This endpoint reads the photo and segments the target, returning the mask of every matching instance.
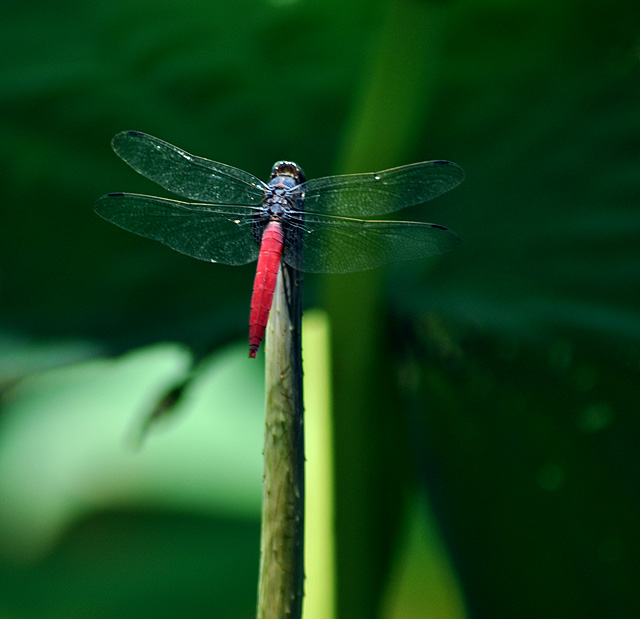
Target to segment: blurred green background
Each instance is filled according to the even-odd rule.
[[[463,617],[640,617],[640,153],[640,12],[637,1],[350,1],[287,0],[78,2],[25,0],[0,10],[0,176],[2,183],[0,262],[0,617],[253,617],[258,566],[262,427],[262,363],[247,360],[247,318],[253,267],[232,268],[198,262],[109,225],[92,213],[94,199],[111,190],[167,195],[127,167],[110,149],[110,137],[124,129],[142,130],[199,155],[234,165],[265,179],[277,159],[296,160],[310,178],[338,172],[369,171],[429,159],[453,159],[468,172],[465,183],[450,194],[400,216],[451,226],[464,240],[459,250],[438,258],[361,274],[305,278],[305,308],[326,308],[332,337],[336,617],[458,618]],[[147,416],[164,393],[192,376],[173,416],[162,421],[137,448]],[[314,374],[318,356],[310,346],[304,350],[306,373]]]

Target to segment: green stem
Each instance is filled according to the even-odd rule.
[[[301,618],[304,580],[303,552],[304,548],[304,455],[301,340],[301,283],[298,272],[281,264],[266,334],[266,424],[265,431],[261,554],[258,598],[258,619]]]
[[[392,532],[398,523],[403,479],[397,476],[397,459],[391,451],[398,425],[395,417],[397,404],[389,400],[384,387],[388,380],[384,366],[380,270],[327,280],[326,297],[332,328],[332,359],[334,383],[334,435],[337,470],[349,473],[336,476],[336,520],[338,583],[338,616],[351,618],[377,616],[380,593],[383,589],[392,550]],[[336,171],[341,173],[372,171],[408,163],[426,124],[433,83],[437,74],[443,35],[446,31],[447,3],[409,0],[390,0],[380,27],[371,43],[368,59],[355,100]],[[430,158],[424,145],[420,145],[421,157]]]

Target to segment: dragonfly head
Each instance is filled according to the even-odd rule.
[[[302,169],[296,163],[288,161],[279,161],[274,164],[271,172],[270,181],[280,177],[285,185],[289,186],[292,178],[294,182],[293,187],[305,182],[306,178]]]

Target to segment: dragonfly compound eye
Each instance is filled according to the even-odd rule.
[[[270,178],[273,179],[277,177],[290,177],[295,181],[295,185],[305,182],[306,178],[300,166],[293,162],[289,161],[279,161],[274,164],[272,169]]]

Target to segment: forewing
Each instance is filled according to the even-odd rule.
[[[125,131],[116,135],[112,141],[113,150],[128,164],[138,172],[171,192],[194,201],[241,205],[257,205],[261,202],[266,185],[256,177],[238,168],[192,155],[162,140],[137,131]]]
[[[305,211],[328,215],[365,217],[385,214],[428,201],[439,196],[460,184],[465,176],[461,167],[449,161],[428,161],[395,168],[375,173],[354,174],[331,176],[310,180],[300,188],[304,193]]]
[[[134,194],[117,193],[103,196],[96,202],[94,209],[103,218],[126,230],[158,241],[182,253],[201,260],[232,265],[244,265],[257,259],[259,248],[254,239],[251,228],[253,209],[236,206],[186,203],[154,197]]]
[[[371,221],[306,214],[303,222],[289,228],[293,230],[290,235],[300,241],[297,245],[301,251],[285,250],[284,259],[288,264],[302,271],[320,273],[345,273],[370,269],[398,261],[431,257],[452,250],[459,244],[460,240],[455,232],[439,224],[396,221]]]

